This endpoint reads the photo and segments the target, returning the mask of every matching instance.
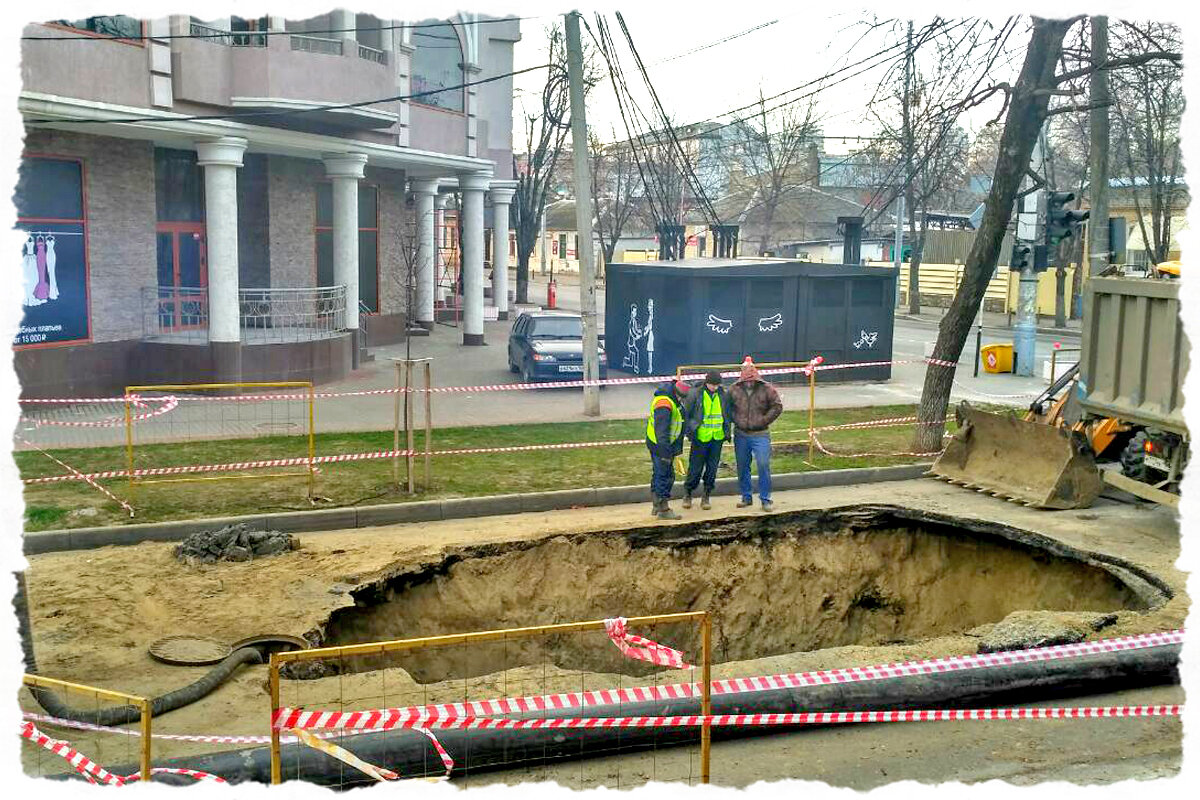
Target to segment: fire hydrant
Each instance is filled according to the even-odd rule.
[[[556,283],[554,280],[550,280],[547,286],[547,309],[556,309]]]

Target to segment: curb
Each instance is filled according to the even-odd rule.
[[[23,534],[23,554],[28,555],[95,548],[112,545],[131,545],[152,541],[179,541],[193,533],[244,522],[255,529],[308,533],[409,523],[648,502],[649,491],[646,485],[588,488],[533,493],[461,498],[358,507],[117,526],[44,531]],[[903,466],[862,468],[779,474],[772,477],[773,490],[789,490],[907,480],[923,477],[931,464],[923,463]],[[720,478],[713,493],[716,497],[739,494],[737,478]]]

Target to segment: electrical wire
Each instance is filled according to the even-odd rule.
[[[308,108],[264,111],[247,111],[208,115],[126,117],[103,119],[27,119],[26,124],[121,124],[168,121],[173,122],[215,120],[236,120],[244,118],[273,117],[282,117],[326,111],[359,108],[385,103],[408,100],[495,82],[507,78],[543,69],[558,69],[556,64],[543,64],[532,67],[438,89],[342,104],[319,105]]]
[[[443,22],[407,24],[384,26],[360,27],[297,31],[293,30],[243,31],[225,31],[209,34],[195,34],[149,35],[145,34],[125,36],[94,33],[68,36],[22,36],[21,41],[50,41],[55,42],[78,41],[95,41],[114,40],[127,42],[132,41],[223,38],[233,35],[273,36],[288,35],[320,35],[337,33],[418,29],[451,26],[456,24],[448,20]],[[460,21],[460,25],[477,24],[490,24],[538,19],[543,19],[546,15],[480,19]],[[32,24],[53,25],[60,24],[53,21]]]
[[[773,19],[715,41],[649,64],[648,67],[653,67],[672,62],[737,39],[775,24],[779,22],[779,19]]]

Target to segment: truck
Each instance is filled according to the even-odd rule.
[[[1190,435],[1183,416],[1183,386],[1188,371],[1190,350],[1180,315],[1179,264],[1161,264],[1144,271],[1092,278],[1085,284],[1081,356],[1079,362],[1037,398],[1022,417],[984,412],[963,403],[956,412],[961,427],[930,471],[934,477],[1037,508],[1079,508],[1091,505],[1107,484],[1159,503],[1178,505],[1178,488],[1189,459]]]

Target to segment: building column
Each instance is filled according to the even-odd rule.
[[[463,345],[484,345],[483,310],[484,303],[483,290],[484,220],[483,194],[490,184],[490,175],[475,173],[459,176],[458,181],[462,199],[461,211],[462,243],[462,260],[464,295],[463,322],[464,328]]]
[[[446,211],[454,195],[448,192],[438,194],[435,198],[435,239],[434,270],[435,304],[437,299],[436,294],[438,282],[442,277],[446,264],[442,259],[441,250],[444,245],[446,218]],[[457,289],[451,285],[451,298],[457,297]]]
[[[329,28],[340,31],[337,33],[321,35],[336,38],[356,43],[356,13],[345,9],[339,9],[330,13],[330,18],[333,24]],[[357,56],[357,51],[351,53],[347,52],[343,54]]]
[[[242,165],[247,139],[235,137],[224,137],[214,140],[196,143],[198,165],[204,168],[208,286],[208,332],[214,367],[214,377],[217,382],[239,382],[241,378],[241,351],[239,283],[237,183],[237,171]]]
[[[345,326],[353,335],[352,368],[358,369],[359,347],[359,247],[358,194],[359,180],[363,178],[367,155],[359,153],[323,155],[327,176],[332,182],[333,216],[333,251],[335,284],[345,286],[346,291]]]
[[[435,199],[437,195],[438,183],[437,178],[411,181],[411,190],[415,197],[417,252],[414,299],[414,308],[411,312],[411,320],[428,331],[434,327],[434,296],[437,276],[435,267],[436,255]]]
[[[491,181],[489,192],[493,215],[493,266],[492,291],[494,301],[498,311],[498,319],[506,321],[509,317],[508,280],[509,235],[509,206],[516,192],[515,181]]]

